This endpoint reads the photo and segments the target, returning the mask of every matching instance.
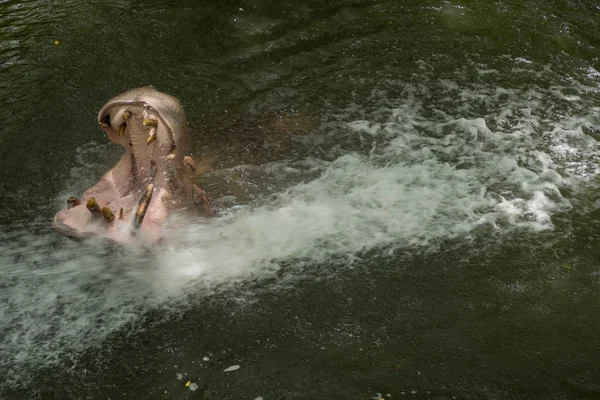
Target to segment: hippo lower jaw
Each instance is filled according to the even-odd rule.
[[[71,198],[67,201],[67,207],[54,216],[53,226],[56,231],[69,237],[81,239],[93,236],[105,237],[120,243],[128,243],[137,235],[146,241],[158,241],[161,237],[160,227],[170,212],[196,208],[201,203],[207,209],[206,199],[200,189],[194,184],[195,164],[189,156],[185,156],[188,145],[187,127],[183,108],[177,99],[148,87],[129,90],[109,101],[99,112],[98,121],[110,140],[121,145],[126,151],[115,166],[103,176],[99,182],[84,192],[81,199]]]

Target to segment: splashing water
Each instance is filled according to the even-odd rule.
[[[335,259],[348,265],[362,251],[378,248],[431,252],[439,241],[449,238],[470,238],[482,225],[501,233],[515,229],[552,230],[552,214],[570,209],[572,203],[560,193],[563,188],[577,189],[577,184],[597,175],[595,153],[597,142],[583,130],[595,122],[594,112],[548,116],[546,100],[577,102],[574,98],[564,99],[559,88],[542,91],[476,87],[462,88],[452,81],[438,80],[439,104],[426,104],[424,89],[405,84],[399,96],[389,96],[384,89],[375,89],[366,104],[354,105],[329,117],[323,123],[318,137],[307,138],[322,145],[322,158],[297,162],[285,161],[258,168],[269,174],[278,173],[287,184],[287,189],[268,200],[231,207],[219,219],[178,224],[176,219],[167,228],[169,246],[149,253],[137,248],[115,249],[92,241],[81,243],[67,241],[48,231],[49,221],[37,221],[43,234],[31,234],[35,226],[13,227],[0,233],[0,319],[4,322],[0,331],[0,372],[8,378],[8,385],[24,378],[35,367],[52,365],[73,356],[125,326],[135,331],[136,322],[150,309],[171,307],[188,294],[208,291],[209,284],[273,275],[282,261],[302,260],[303,265],[326,265]],[[81,164],[88,166],[99,146],[81,149]],[[83,171],[78,167],[65,193],[82,189],[75,181]],[[301,182],[307,172],[319,177]],[[86,176],[85,185],[94,182],[94,177]],[[478,107],[485,109],[485,114],[473,112]]]

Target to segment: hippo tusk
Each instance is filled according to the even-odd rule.
[[[108,222],[112,222],[115,218],[115,216],[111,209],[107,206],[106,206],[102,208],[102,214],[107,221]]]
[[[67,200],[67,209],[70,209],[77,206],[81,204],[81,200],[79,198],[73,197],[69,197]]]
[[[156,134],[151,134],[147,139],[147,145],[149,145],[156,140]]]
[[[101,119],[98,123],[98,125],[102,128],[109,128],[110,126],[110,115],[107,115]]]
[[[136,228],[140,227],[142,223],[149,205],[152,196],[154,184],[149,184],[139,201],[135,216],[134,224]]]
[[[158,125],[158,120],[154,119],[145,119],[147,118],[143,119],[143,125],[146,126],[153,127],[157,127]]]
[[[96,197],[91,197],[87,202],[86,207],[90,212],[95,213],[101,213],[102,210],[100,206],[97,202],[95,198]]]

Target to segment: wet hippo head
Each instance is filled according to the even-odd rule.
[[[99,182],[84,192],[81,198],[69,198],[66,208],[56,214],[53,223],[54,229],[64,235],[74,238],[85,238],[93,236],[105,237],[120,243],[128,243],[135,235],[145,240],[156,241],[161,237],[160,227],[170,212],[197,209],[200,203],[207,209],[206,199],[200,189],[194,184],[195,164],[187,154],[189,141],[184,110],[179,101],[174,97],[160,92],[150,87],[129,90],[110,100],[99,112],[98,122],[110,140],[122,146],[125,151],[118,163],[101,178]]]

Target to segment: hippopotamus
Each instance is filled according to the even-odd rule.
[[[128,243],[139,237],[146,242],[156,242],[162,239],[161,228],[172,212],[190,212],[209,215],[210,209],[205,193],[194,183],[196,166],[194,160],[188,155],[189,141],[186,117],[182,106],[177,98],[158,91],[152,87],[130,89],[108,101],[98,112],[98,124],[111,141],[122,146],[125,152],[116,165],[103,176],[100,181],[85,191],[81,197],[70,197],[65,208],[56,214],[53,221],[53,229],[70,238],[81,239],[96,236],[108,239],[118,243]]]

